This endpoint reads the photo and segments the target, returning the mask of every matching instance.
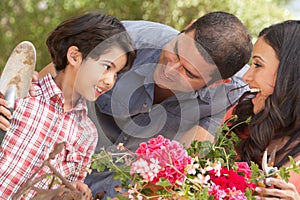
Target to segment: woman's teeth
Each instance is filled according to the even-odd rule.
[[[256,88],[254,88],[250,89],[250,91],[251,93],[260,92],[260,89]]]

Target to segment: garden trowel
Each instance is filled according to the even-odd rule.
[[[23,41],[17,45],[11,54],[9,58],[1,75],[0,84],[0,91],[4,96],[4,97],[8,102],[11,111],[13,111],[15,99],[20,98],[27,96],[30,87],[33,74],[35,68],[36,58],[36,53],[34,45],[28,41]],[[5,131],[0,130],[0,145],[5,135]]]

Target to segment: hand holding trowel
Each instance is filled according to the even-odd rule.
[[[31,83],[34,71],[36,60],[36,53],[35,48],[32,43],[28,42],[29,41],[25,41],[18,44],[13,51],[10,56],[6,64],[1,76],[0,83],[0,91],[8,103],[9,108],[12,112],[14,107],[15,99],[20,98],[27,96]],[[5,131],[0,130],[0,145],[5,135]]]

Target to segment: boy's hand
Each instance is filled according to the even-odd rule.
[[[84,183],[79,181],[74,181],[70,183],[72,184],[74,188],[76,188],[77,191],[81,192],[81,193],[84,197],[84,199],[88,200],[92,200],[92,193],[88,186]]]
[[[10,126],[10,124],[9,120],[11,119],[12,115],[11,111],[9,110],[9,106],[7,101],[5,100],[3,95],[0,95],[0,129],[4,131],[7,131]]]
[[[9,110],[9,106],[7,101],[4,99],[4,95],[2,94],[0,94],[0,129],[4,131],[6,131],[8,130],[10,126],[10,122],[9,120],[11,119],[12,115],[11,111]],[[29,94],[32,96],[35,96],[36,94],[36,90],[35,92],[34,86],[32,83],[29,90]],[[38,80],[39,76],[38,72],[36,71],[33,73],[32,82],[36,82]]]
[[[30,96],[36,96],[36,90],[34,88],[34,84],[32,83],[29,89],[29,92]],[[39,73],[36,71],[34,71],[32,79],[32,82],[37,82],[39,78]]]

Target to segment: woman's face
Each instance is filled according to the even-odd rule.
[[[75,85],[75,89],[79,95],[84,97],[90,101],[94,101],[101,95],[109,90],[114,86],[118,72],[122,70],[126,64],[127,60],[126,52],[117,47],[113,47],[99,56],[101,57],[97,61],[89,57],[83,61],[80,67],[79,72],[76,79]]]
[[[252,55],[252,63],[249,70],[246,73],[243,78],[244,81],[248,83],[251,90],[251,92],[257,92],[256,96],[251,100],[254,106],[253,110],[254,114],[256,114],[265,108],[265,100],[273,93],[279,64],[279,61],[273,48],[267,43],[265,41],[261,36],[254,45]]]

